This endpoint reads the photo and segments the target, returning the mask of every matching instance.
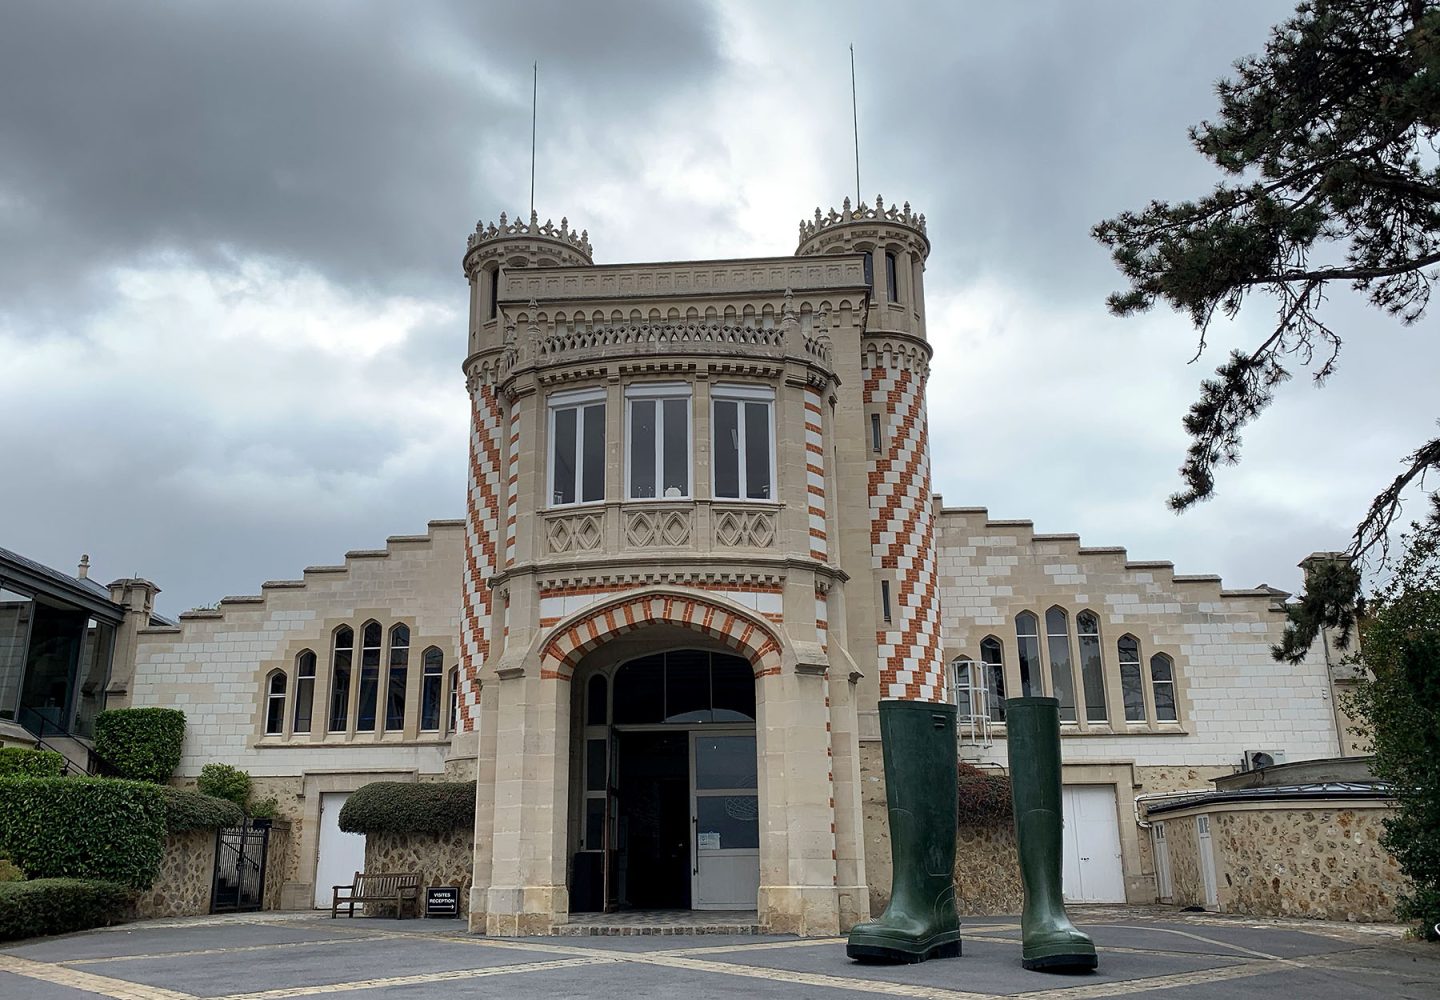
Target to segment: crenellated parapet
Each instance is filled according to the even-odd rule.
[[[913,212],[908,201],[898,208],[893,204],[887,207],[882,196],[877,195],[873,207],[863,202],[853,208],[849,197],[844,198],[840,211],[831,208],[827,215],[817,206],[812,220],[800,220],[796,256],[804,256],[855,249],[855,241],[871,237],[886,242],[898,242],[913,248],[923,260],[930,250],[925,214]]]
[[[498,259],[502,263],[508,263],[511,257],[524,256],[526,266],[567,266],[593,264],[593,249],[586,230],[577,231],[568,226],[568,218],[563,217],[558,226],[548,219],[541,225],[536,212],[532,210],[527,222],[517,215],[513,222],[502,212],[497,223],[478,223],[467,239],[464,267],[467,274],[486,261]]]

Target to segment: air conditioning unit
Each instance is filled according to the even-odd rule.
[[[1283,750],[1271,749],[1269,750],[1247,750],[1243,752],[1242,771],[1250,771],[1265,768],[1278,764],[1284,764],[1287,756]]]

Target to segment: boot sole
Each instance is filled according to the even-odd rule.
[[[953,939],[909,947],[897,943],[861,942],[847,943],[846,953],[848,957],[863,964],[915,964],[934,958],[960,958],[962,951],[961,939],[957,936]]]
[[[1098,956],[1093,953],[1071,953],[1029,958],[1022,958],[1022,968],[1031,971],[1058,972],[1085,972],[1095,970],[1098,966]]]

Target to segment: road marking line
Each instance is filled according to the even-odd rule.
[[[279,942],[259,945],[224,947],[152,953],[125,954],[112,956],[59,960],[52,964],[69,967],[139,960],[173,958],[238,953],[277,949],[290,949],[356,943],[354,937],[295,942]],[[378,932],[371,935],[376,939],[398,939],[406,935]]]
[[[848,941],[843,936],[830,938],[811,938],[772,942],[760,942],[748,944],[711,945],[672,949],[661,949],[643,954],[658,954],[676,956],[686,956],[716,953],[743,952],[835,945]]]
[[[11,955],[0,954],[0,971],[96,994],[118,1000],[197,1000],[190,994],[62,967],[53,964],[34,961]]]
[[[1237,965],[1131,980],[1103,982],[1071,987],[1064,987],[1010,995],[1009,1000],[1094,1000],[1130,994],[1211,984],[1281,972],[1274,962],[1266,960],[1250,960]]]
[[[596,957],[587,959],[575,958],[521,964],[446,971],[387,978],[341,982],[330,984],[291,987],[230,995],[212,1000],[285,1000],[291,998],[382,988],[427,984],[542,971],[590,965],[615,964],[615,960],[608,957]]]

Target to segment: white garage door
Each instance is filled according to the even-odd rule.
[[[365,835],[343,832],[338,825],[340,811],[350,793],[323,793],[321,797],[318,855],[315,885],[315,904],[317,908],[330,909],[333,897],[333,885],[351,884],[355,873],[365,869]]]
[[[1064,829],[1063,894],[1067,901],[1100,903],[1125,902],[1125,894],[1114,785],[1066,785],[1063,790]]]

